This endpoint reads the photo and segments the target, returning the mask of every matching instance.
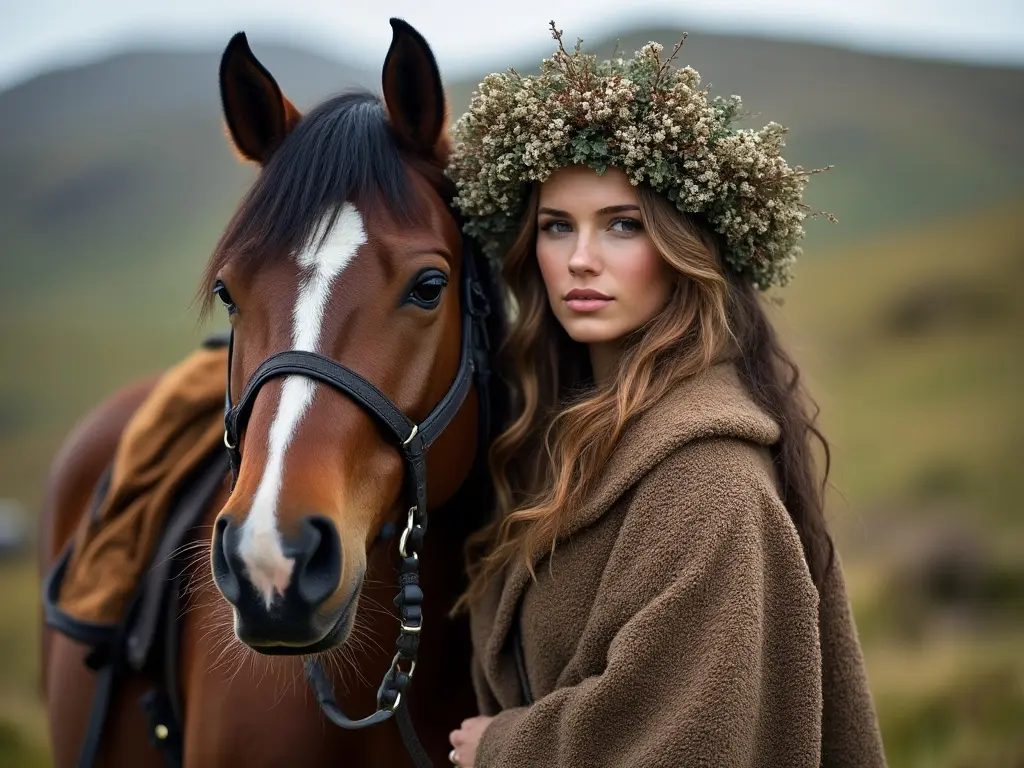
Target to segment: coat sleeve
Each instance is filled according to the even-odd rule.
[[[493,695],[487,682],[478,656],[474,654],[471,659],[471,678],[480,714],[488,715],[496,713],[500,711],[500,706]]]
[[[486,729],[477,750],[476,768],[526,768],[530,766],[781,766],[818,768],[821,754],[821,661],[817,621],[818,599],[794,528],[754,448],[724,440],[688,456],[689,448],[658,466],[636,488],[605,572],[583,642],[607,642],[604,670],[545,695],[530,706],[501,712]]]

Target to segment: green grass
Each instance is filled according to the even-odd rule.
[[[1024,308],[1018,287],[1024,274],[1024,234],[1019,225],[1024,203],[1013,203],[981,215],[965,216],[869,245],[805,260],[777,315],[778,326],[795,351],[821,405],[823,425],[834,450],[833,486],[829,500],[830,520],[839,540],[891,765],[912,768],[994,768],[1024,764],[1024,655],[1024,486],[1018,463],[1024,444],[1024,354]],[[945,602],[922,590],[917,580],[939,561],[970,586],[967,596]],[[908,331],[891,320],[931,295],[937,296]],[[959,551],[976,552],[979,562],[956,560]]]
[[[3,586],[4,598],[0,605],[0,768],[32,768],[48,764],[44,709],[40,695],[40,608],[38,600],[37,571],[35,561],[27,558],[0,564],[0,582]]]
[[[1020,655],[1021,632],[974,638],[969,652],[962,638],[931,637],[927,646],[889,647],[872,654],[876,701],[884,723],[887,752],[892,765],[908,768],[1001,768],[1020,765],[1024,755],[1024,735],[1019,726],[1024,719],[1024,661]]]
[[[779,314],[780,326],[818,387],[823,407],[823,419],[839,457],[836,484],[862,502],[909,495],[915,481],[935,466],[959,466],[975,490],[1006,488],[1007,495],[986,501],[987,512],[1017,511],[1010,502],[1023,499],[1017,473],[1003,472],[1024,438],[1024,411],[1017,397],[1024,377],[1024,357],[1018,352],[1024,336],[1024,305],[1019,301],[1018,280],[1024,276],[1024,237],[1017,223],[1024,206],[1014,203],[994,212],[903,235],[877,245],[839,252],[826,259],[809,260],[802,266]],[[922,293],[930,285],[953,285],[954,289],[942,295],[936,319],[914,335],[899,335],[886,328],[884,320],[891,309]],[[941,312],[958,301],[956,292],[981,291],[994,312],[947,318]]]
[[[0,768],[43,768],[50,765],[49,755],[38,740],[31,740],[26,737],[25,729],[18,720],[8,720],[0,715]]]

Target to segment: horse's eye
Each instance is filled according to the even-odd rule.
[[[417,282],[409,293],[408,297],[411,302],[425,309],[433,309],[438,306],[442,293],[448,282],[448,278],[441,272],[437,270],[428,270],[418,276]]]
[[[219,280],[214,284],[213,292],[228,310],[229,314],[234,313],[237,309],[231,296],[223,282]]]

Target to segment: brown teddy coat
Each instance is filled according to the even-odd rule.
[[[681,385],[628,428],[590,497],[563,531],[553,559],[538,559],[535,583],[520,562],[471,611],[474,680],[481,714],[497,715],[481,736],[475,768],[678,766],[769,766],[815,768],[820,765],[874,768],[886,762],[838,555],[819,596],[811,580],[795,527],[780,499],[768,449],[779,437],[779,426],[750,399],[731,364],[723,363]]]

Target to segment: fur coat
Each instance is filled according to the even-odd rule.
[[[553,559],[538,559],[534,582],[523,564],[516,562],[471,610],[474,682],[481,714],[497,715],[482,735],[475,768],[747,766],[876,768],[886,762],[838,554],[819,595],[810,577],[796,529],[781,501],[768,447],[779,439],[779,426],[747,394],[732,363],[722,363],[681,385],[628,427],[591,495],[562,531]]]

